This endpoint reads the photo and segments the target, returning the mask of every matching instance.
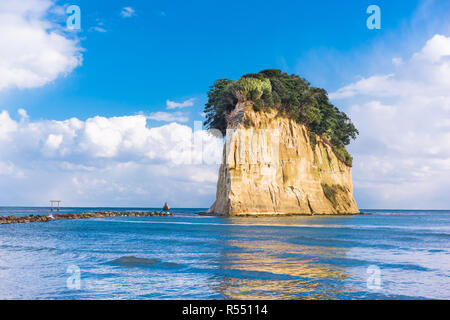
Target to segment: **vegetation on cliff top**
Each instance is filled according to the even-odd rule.
[[[206,105],[204,111],[206,115],[205,127],[219,129],[225,135],[227,123],[226,117],[235,107],[238,102],[253,101],[253,108],[256,112],[261,111],[267,111],[271,108],[275,108],[285,115],[307,126],[312,133],[320,136],[330,143],[337,157],[349,166],[352,166],[352,158],[345,148],[351,140],[356,138],[358,131],[346,114],[329,102],[327,93],[324,89],[312,87],[308,81],[294,74],[290,75],[279,70],[271,69],[254,74],[246,74],[236,81],[225,79],[218,79],[210,88]]]

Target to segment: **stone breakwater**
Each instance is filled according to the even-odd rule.
[[[68,214],[52,214],[52,216],[48,215],[39,215],[17,216],[0,216],[0,224],[22,223],[35,222],[48,222],[53,220],[64,219],[85,219],[94,218],[117,217],[150,216],[172,216],[172,213],[168,212],[125,212],[103,211],[98,212],[91,212]]]

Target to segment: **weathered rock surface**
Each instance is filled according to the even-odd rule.
[[[0,224],[22,223],[33,222],[48,222],[53,220],[62,219],[79,219],[100,218],[109,217],[132,216],[172,216],[172,214],[167,212],[124,212],[104,211],[99,212],[88,212],[84,213],[64,214],[52,214],[52,216],[46,215],[40,215],[18,216],[0,216]]]
[[[162,209],[163,211],[167,211],[171,209],[170,208],[167,201],[166,203],[165,201],[165,203]]]
[[[249,104],[238,104],[228,118],[228,129],[234,129],[234,133],[228,131],[223,153],[223,161],[220,168],[217,187],[216,200],[207,213],[218,215],[281,214],[354,214],[359,213],[353,194],[351,168],[338,159],[329,144],[319,137],[313,143],[306,127],[291,119],[281,116],[274,110],[267,112],[254,112]]]

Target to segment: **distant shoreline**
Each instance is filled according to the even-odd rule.
[[[0,225],[5,224],[21,223],[38,222],[49,222],[55,220],[62,220],[85,219],[95,218],[114,217],[119,217],[142,216],[172,216],[173,214],[169,212],[160,211],[148,212],[128,212],[106,211],[100,211],[98,212],[90,212],[67,214],[58,214],[58,213],[46,215],[35,215],[33,214],[25,216],[0,216]]]

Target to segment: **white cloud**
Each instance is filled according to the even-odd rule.
[[[18,125],[15,121],[10,118],[9,113],[5,110],[0,113],[0,141],[9,139],[11,133],[16,131],[18,127]]]
[[[355,83],[343,87],[335,92],[330,94],[330,99],[338,99],[349,98],[361,95],[376,97],[393,97],[417,95],[428,96],[446,94],[450,85],[450,55],[449,38],[441,35],[436,35],[429,40],[420,52],[414,53],[408,62],[399,61],[397,57],[394,63],[397,68],[394,73],[383,75],[376,75],[362,79]]]
[[[191,98],[187,100],[180,103],[175,102],[170,100],[167,100],[166,103],[167,109],[183,108],[193,106],[194,104],[195,98]]]
[[[98,26],[94,26],[96,27],[93,27],[90,29],[97,32],[104,33],[108,31],[102,27]]]
[[[174,113],[166,112],[154,112],[149,115],[148,118],[152,120],[170,122],[175,121],[182,122],[186,122],[190,119],[188,117],[183,114],[185,113],[179,112],[172,112]]]
[[[29,117],[26,111],[27,110],[25,110],[21,108],[19,110],[18,108],[18,113],[22,119],[28,119]]]
[[[124,7],[121,12],[122,13],[120,13],[122,17],[127,18],[131,18],[129,17],[135,16],[135,10],[131,7]]]
[[[102,33],[108,32],[107,31],[104,27],[104,23],[100,21],[97,18],[97,25],[90,28],[89,31],[94,31]]]
[[[98,18],[97,17],[96,22],[97,24],[94,26],[89,28],[89,31],[95,31],[101,33],[106,33],[107,31],[105,27],[104,26],[104,22],[103,22]]]
[[[10,161],[8,161],[4,162],[0,161],[0,177],[3,179],[8,179],[4,176],[7,176],[15,178],[19,178],[23,177],[23,172],[16,168],[14,164]]]
[[[155,205],[159,206],[167,200],[174,206],[209,206],[214,200],[218,166],[222,152],[222,140],[214,137],[204,131],[194,131],[190,127],[173,122],[159,127],[149,127],[147,116],[141,115],[106,118],[99,116],[82,121],[75,118],[62,121],[46,120],[35,121],[21,117],[20,121],[13,120],[7,111],[1,111],[0,119],[0,203],[13,205],[24,204],[32,205],[43,204],[50,198],[62,198],[67,205]],[[200,141],[201,149],[195,144]],[[21,114],[27,114],[22,109]]]
[[[63,34],[57,25],[46,19],[46,14],[54,10],[53,1],[45,0],[24,0],[20,1],[10,0],[2,0],[0,6],[0,91],[9,88],[30,88],[39,87],[51,82],[60,76],[67,74],[82,63],[81,49],[77,40],[70,39]]]
[[[367,206],[376,207],[418,208],[450,208],[450,199],[447,194],[450,189],[450,128],[448,120],[450,116],[450,37],[436,35],[427,41],[421,50],[413,54],[406,60],[394,60],[395,71],[389,74],[375,75],[345,86],[330,95],[332,99],[339,100],[338,105],[347,105],[350,111],[350,116],[360,131],[360,137],[351,145],[350,149],[354,155],[354,176],[356,192]]]
[[[403,64],[403,62],[402,58],[396,57],[395,56],[392,60],[392,62],[395,66],[399,66]]]
[[[58,135],[52,134],[50,134],[47,139],[46,144],[47,147],[51,149],[58,149],[61,144],[63,140],[63,136],[59,134]]]

